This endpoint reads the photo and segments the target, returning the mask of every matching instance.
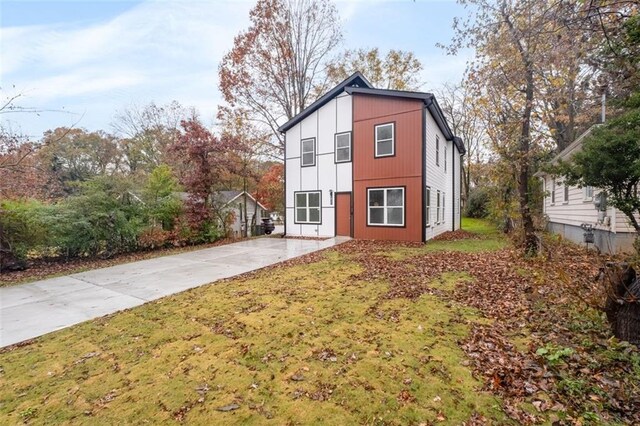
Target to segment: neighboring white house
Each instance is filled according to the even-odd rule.
[[[244,221],[246,217],[248,229],[247,236],[252,236],[252,225],[260,225],[262,217],[269,217],[269,210],[260,203],[249,193],[242,191],[219,191],[216,195],[216,201],[224,203],[223,209],[233,212],[234,216],[234,221],[230,224],[229,229],[233,237],[242,237],[245,225]],[[246,201],[246,216],[244,215],[245,203]]]
[[[543,212],[548,219],[547,230],[560,235],[567,239],[577,243],[584,243],[584,229],[580,226],[584,224],[593,225],[594,239],[594,244],[601,252],[612,253],[631,251],[633,242],[635,238],[635,231],[625,214],[610,205],[600,212],[595,203],[601,191],[597,188],[569,186],[564,184],[562,177],[553,176],[543,172],[539,172],[534,175],[541,179],[545,193],[543,208]],[[554,158],[552,162],[560,160],[569,161],[573,154],[581,150],[583,141],[597,125],[592,127],[581,135],[571,144]]]
[[[262,217],[269,217],[269,210],[255,199],[252,195],[243,191],[232,190],[228,191],[217,191],[213,196],[215,205],[220,206],[220,210],[233,214],[233,220],[228,228],[229,236],[237,238],[242,236],[245,225],[244,221],[246,216],[248,229],[247,235],[252,236],[252,224],[260,225]],[[182,192],[177,194],[183,200],[188,200],[188,193]],[[245,203],[246,205],[246,215],[245,217]]]

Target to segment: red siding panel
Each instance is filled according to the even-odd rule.
[[[422,241],[422,150],[423,124],[422,120],[423,102],[419,100],[384,97],[356,94],[353,99],[353,158],[354,238],[411,241]],[[405,227],[387,227],[367,226],[367,188],[405,186]],[[390,122],[395,122],[395,155],[390,157],[375,158],[374,126]]]

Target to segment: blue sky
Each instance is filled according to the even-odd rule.
[[[144,105],[152,101],[161,104],[176,100],[185,106],[196,107],[207,124],[211,124],[221,97],[217,87],[217,67],[224,53],[231,48],[234,35],[249,25],[248,13],[254,1],[201,1],[191,0],[169,1],[12,1],[0,0],[0,82],[3,98],[16,93],[23,93],[17,104],[42,110],[38,115],[17,113],[2,114],[3,125],[36,139],[47,129],[74,124],[92,130],[112,131],[111,124],[116,112],[132,105]],[[424,90],[433,90],[448,81],[459,81],[471,54],[467,51],[457,57],[448,56],[434,45],[438,42],[448,42],[452,35],[451,25],[454,16],[464,14],[464,9],[452,1],[364,1],[337,1],[345,36],[343,48],[378,47],[385,51],[392,48],[413,51],[426,67],[421,76]]]

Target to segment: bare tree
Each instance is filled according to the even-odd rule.
[[[445,84],[439,89],[435,91],[437,99],[454,134],[462,139],[465,145],[466,153],[465,160],[462,165],[463,200],[468,200],[470,187],[473,180],[472,177],[473,164],[480,163],[484,148],[483,144],[485,136],[485,124],[475,104],[472,93],[468,86],[463,83],[454,84]]]
[[[284,120],[289,120],[315,100],[317,94],[323,92],[327,84],[325,67],[342,38],[337,10],[329,0],[266,0],[258,2],[250,12],[251,26],[236,37],[233,48],[225,55],[219,68],[219,87],[230,109],[239,108],[248,112],[251,121],[272,132],[271,144],[275,155],[282,157],[284,146],[283,136],[276,130]]]

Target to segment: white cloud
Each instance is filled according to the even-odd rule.
[[[140,4],[109,20],[88,24],[73,24],[4,28],[0,30],[0,80],[6,85],[13,85],[26,93],[24,100],[28,105],[46,109],[64,109],[86,114],[80,126],[91,127],[93,123],[109,122],[111,118],[95,116],[132,103],[144,104],[153,100],[167,102],[175,99],[184,104],[198,106],[208,115],[213,113],[220,98],[217,88],[217,66],[223,55],[233,45],[233,37],[248,24],[248,12],[253,2],[214,2],[202,1],[176,2],[152,1]],[[59,117],[52,116],[48,123],[46,119],[32,120],[36,128],[28,132],[36,135],[44,130],[41,126],[54,127]],[[23,121],[23,128],[28,126],[29,117],[21,118],[16,115],[11,118]]]

